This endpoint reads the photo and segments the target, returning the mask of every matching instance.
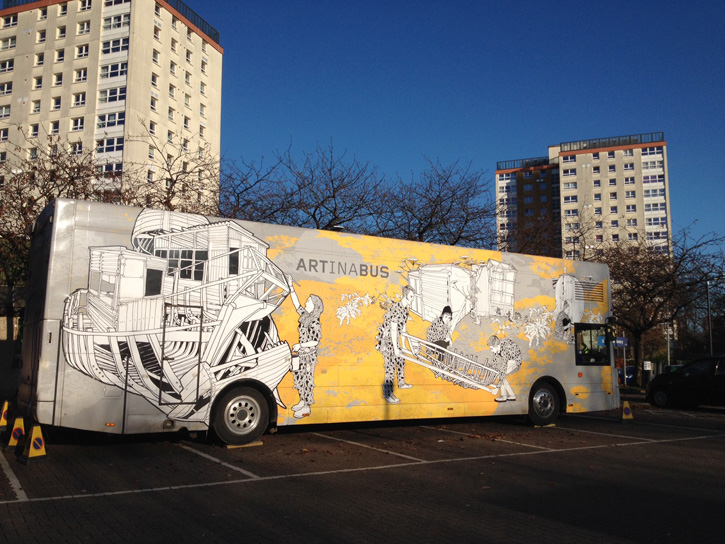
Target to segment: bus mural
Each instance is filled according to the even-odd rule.
[[[619,404],[608,322],[611,315],[608,273],[603,265],[221,219],[60,199],[38,219],[33,239],[32,263],[49,263],[29,287],[20,403],[42,423],[120,433],[213,429],[225,443],[245,443],[256,439],[268,428],[281,425],[526,413],[535,424],[551,424],[560,413],[610,409]],[[50,342],[37,342],[47,334]]]

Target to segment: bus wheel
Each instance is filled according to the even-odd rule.
[[[269,409],[266,399],[258,390],[250,387],[236,387],[224,394],[217,402],[213,420],[213,427],[218,437],[227,444],[236,445],[242,445],[250,443],[258,439],[265,431],[269,422]]]
[[[528,417],[533,424],[543,426],[553,424],[557,418],[559,413],[559,398],[552,386],[544,382],[535,385],[530,394],[529,401],[529,410]]]

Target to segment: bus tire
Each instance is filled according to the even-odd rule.
[[[544,426],[553,424],[556,420],[560,411],[559,404],[560,402],[559,397],[552,385],[545,382],[538,382],[531,390],[529,397],[529,406],[528,419],[535,425]]]
[[[219,438],[224,442],[231,445],[243,445],[256,441],[267,429],[269,422],[269,407],[263,394],[256,389],[245,386],[238,386],[228,391],[217,401],[213,419],[213,428]]]

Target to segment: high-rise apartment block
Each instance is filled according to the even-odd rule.
[[[655,250],[669,252],[671,245],[671,222],[666,141],[662,132],[566,142],[549,147],[548,157],[542,157],[499,162],[496,171],[496,187],[498,203],[497,227],[500,250],[519,251],[577,259],[585,259],[603,250],[608,244],[644,242]],[[542,240],[532,246],[531,240]]]
[[[197,149],[218,157],[220,149],[222,54],[218,32],[180,0],[5,0],[0,15],[0,160],[9,160],[20,151],[30,159],[37,153],[36,142],[48,135],[56,135],[78,153],[93,150],[101,171],[108,173],[137,169],[148,169],[148,180],[153,181],[158,164],[149,147],[149,137],[176,144],[181,149],[194,153]]]

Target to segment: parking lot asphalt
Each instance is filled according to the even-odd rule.
[[[724,508],[725,410],[659,410],[632,399],[634,419],[622,422],[620,412],[562,416],[554,427],[532,428],[521,418],[494,418],[298,428],[264,436],[260,446],[228,449],[197,438],[174,435],[115,436],[47,428],[47,456],[21,465],[11,450],[0,456],[0,542],[228,542],[257,539],[267,542],[438,542],[446,539],[461,542],[720,542],[714,523]]]

